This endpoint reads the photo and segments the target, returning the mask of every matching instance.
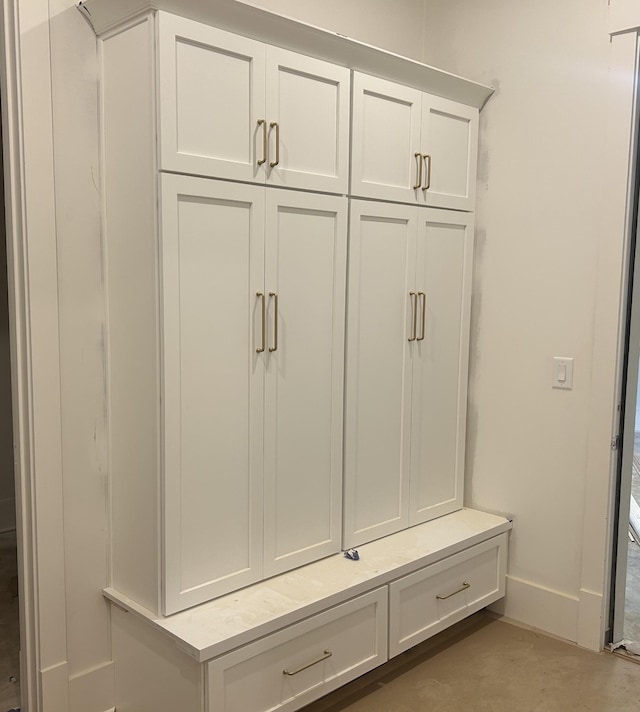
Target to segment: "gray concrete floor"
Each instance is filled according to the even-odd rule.
[[[640,708],[640,664],[609,653],[594,653],[564,642],[495,619],[484,611],[391,661],[380,668],[305,708],[304,712],[512,712],[637,712]]]
[[[19,634],[18,585],[16,545],[15,531],[0,534],[0,712],[19,707],[20,703],[20,693],[18,680],[19,674]]]

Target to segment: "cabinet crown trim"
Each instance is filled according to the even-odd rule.
[[[290,50],[305,54],[353,69],[403,84],[481,109],[495,89],[348,37],[236,0],[113,0],[85,0],[76,6],[90,23],[98,36],[105,34],[122,23],[148,12],[165,11]]]

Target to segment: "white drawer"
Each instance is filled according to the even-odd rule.
[[[507,537],[504,533],[439,562],[389,584],[389,657],[393,657],[504,596],[506,567]]]
[[[387,658],[387,591],[385,586],[323,612],[212,661],[207,665],[207,712],[259,712],[295,710],[385,662]]]

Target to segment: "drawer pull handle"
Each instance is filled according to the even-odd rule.
[[[262,318],[261,331],[261,346],[256,349],[256,353],[261,353],[265,351],[266,331],[266,323],[265,316],[266,318],[265,304],[265,295],[261,292],[257,292],[256,295],[257,298],[261,299],[261,314]]]
[[[426,313],[426,294],[421,291],[418,294],[419,301],[420,299],[422,303],[422,313],[421,332],[421,336],[416,339],[418,341],[424,341],[425,337]]]
[[[472,585],[467,582],[463,582],[462,587],[449,594],[444,596],[438,595],[436,595],[436,599],[441,600],[445,600],[471,587],[471,586]]]
[[[412,336],[408,340],[409,342],[416,341],[417,333],[417,308],[418,308],[416,296],[416,292],[412,291],[409,294],[412,307]]]
[[[331,657],[333,653],[329,650],[325,650],[322,656],[316,660],[295,670],[291,671],[287,669],[283,669],[283,675],[289,676],[293,676],[323,661]]]
[[[425,154],[423,157],[427,167],[426,174],[426,184],[422,188],[423,191],[427,191],[431,186],[431,172],[432,162],[431,155]]]
[[[275,128],[276,137],[275,138],[275,144],[276,148],[275,153],[275,161],[271,161],[269,165],[273,168],[279,165],[280,159],[280,128],[278,122],[270,122],[270,128]]]
[[[274,345],[269,348],[269,352],[274,352],[278,350],[278,297],[277,293],[273,292],[269,292],[269,297],[274,298],[275,302],[274,327]]]
[[[416,190],[420,188],[422,184],[423,168],[423,156],[419,153],[415,153],[414,155],[417,160],[418,158],[418,165],[417,169],[418,173],[417,178],[417,184],[412,187]]]
[[[258,165],[262,165],[266,163],[267,157],[267,123],[265,119],[259,119],[257,123],[262,127],[262,146],[263,154],[262,159],[258,160],[257,163]]]

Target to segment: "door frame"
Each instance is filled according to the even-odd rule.
[[[15,478],[16,482],[16,521],[20,591],[21,668],[21,708],[26,712],[69,709],[62,483],[58,285],[53,156],[51,55],[49,29],[50,15],[48,0],[31,0],[26,4],[16,0],[0,0],[0,89],[2,96],[2,116],[6,214]]]

